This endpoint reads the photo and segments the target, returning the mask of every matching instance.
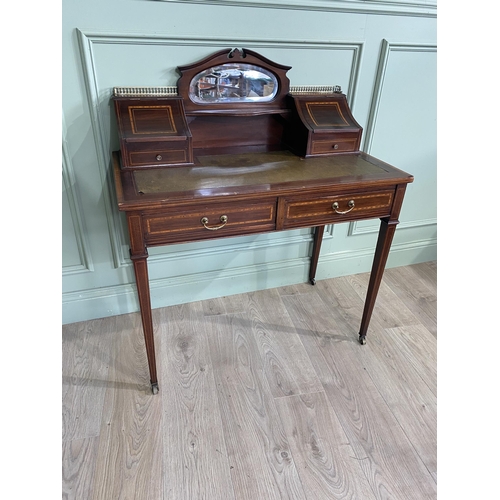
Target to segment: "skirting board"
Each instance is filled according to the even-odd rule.
[[[295,284],[308,281],[309,258],[297,259],[193,275],[182,278],[159,279],[150,281],[152,309],[178,304]],[[66,324],[135,312],[139,311],[135,283],[63,294],[62,313],[62,323]],[[316,276],[317,280],[362,273],[370,271],[373,260],[373,251],[364,250],[359,252],[343,252],[320,256]],[[387,268],[426,262],[437,259],[437,240],[423,240],[409,244],[393,245],[388,259]]]

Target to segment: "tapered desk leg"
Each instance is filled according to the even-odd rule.
[[[141,215],[140,213],[130,212],[127,216],[130,240],[130,256],[133,263],[141,314],[143,330],[150,375],[151,387],[153,394],[157,394],[159,389],[158,384],[156,366],[151,305],[147,260],[148,254],[145,243]]]
[[[133,262],[135,274],[142,321],[143,330],[150,375],[151,387],[153,394],[157,394],[159,390],[157,376],[152,317],[150,295],[147,261],[148,254],[137,256],[130,255]]]
[[[367,331],[384,271],[396,227],[399,222],[398,220],[389,221],[381,218],[381,224],[379,232],[377,244],[366,297],[359,335],[359,340],[361,344],[365,344]]]
[[[310,283],[314,286],[316,282],[315,278],[317,267],[321,246],[325,226],[317,226],[314,233],[313,248],[311,259],[309,277]]]

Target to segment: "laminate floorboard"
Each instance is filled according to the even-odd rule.
[[[218,391],[231,474],[236,498],[241,500],[263,498],[271,500],[284,498],[295,499],[304,498],[304,493],[275,403],[264,373],[264,368],[253,330],[246,315],[240,314],[208,319],[209,334],[212,338],[210,349]]]
[[[62,371],[63,375],[62,392],[62,405],[63,441],[93,437],[98,436],[101,423],[104,398],[107,384],[109,365],[111,357],[111,346],[115,336],[116,317],[72,324],[65,326],[62,344]]]
[[[97,451],[99,439],[95,436],[94,438],[78,439],[63,442],[62,455],[63,470],[62,471],[62,498],[65,500],[90,499],[93,486]]]
[[[153,310],[153,318],[160,392],[152,396],[140,317],[137,313],[63,326],[63,361],[62,498],[70,500],[205,500],[340,499],[363,500],[430,500],[436,498],[437,465],[436,460],[436,293],[437,265],[433,262],[386,270],[368,332],[366,346],[357,342],[368,273],[319,281],[313,286],[307,283]]]
[[[308,314],[310,328],[313,334],[303,336],[303,342],[309,355],[313,361],[327,396],[344,430],[376,498],[412,499],[431,498],[435,495],[436,486],[429,473],[394,414],[375,384],[363,358],[371,353],[360,352],[357,336],[347,337],[342,341],[324,334],[325,328],[335,329],[336,325],[331,319],[330,309],[320,300],[312,304],[305,301],[304,296],[286,297],[286,306],[295,321],[295,314],[302,319]]]
[[[374,384],[420,458],[429,471],[435,476],[437,472],[435,445],[437,441],[437,418],[436,395],[421,377],[419,370],[414,369],[413,365],[393,341],[393,337],[402,334],[404,327],[397,330],[386,329],[373,332],[370,338],[370,350],[360,352],[360,359]],[[426,335],[431,339],[435,339],[427,330]],[[432,365],[430,359],[425,365]],[[413,325],[406,328],[415,328]]]
[[[437,335],[436,322],[437,324],[437,306],[436,281],[432,282],[432,277],[436,275],[421,265],[400,269],[399,273],[392,269],[387,270],[385,277],[385,283],[396,293],[398,297],[413,313],[417,317],[419,322],[423,325],[435,336]]]
[[[244,294],[244,302],[250,322],[251,329],[257,342],[260,357],[263,361],[264,369],[273,397],[289,396],[303,393],[316,392],[322,390],[321,384],[292,321],[276,289]]]
[[[197,498],[224,499],[231,500],[235,498],[229,472],[230,466],[223,429],[214,376],[214,371],[210,357],[208,333],[202,302],[161,309],[160,350],[164,368],[160,371],[159,380],[163,405],[163,428],[164,498],[191,500]],[[214,301],[207,301],[206,305],[210,305]]]
[[[162,431],[163,427],[161,398],[153,398],[148,388],[149,376],[144,341],[140,334],[140,315],[125,315],[118,318],[107,387],[104,402],[92,493],[88,498],[93,500],[114,499],[118,500],[136,498],[163,498],[163,463],[161,456],[163,449]]]
[[[318,392],[296,396],[280,398],[276,400],[279,411],[298,471],[301,480],[304,486],[305,496],[308,500],[317,499],[356,499],[371,500],[376,498],[371,489],[345,433],[324,392]]]

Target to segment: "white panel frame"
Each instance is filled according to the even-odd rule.
[[[323,11],[349,13],[371,14],[400,15],[418,17],[426,17],[433,18],[437,17],[437,0],[369,0],[260,0],[159,0],[165,2],[187,4],[207,4],[223,6],[255,7],[294,10]]]
[[[369,113],[366,129],[364,134],[363,151],[370,153],[375,130],[384,83],[389,60],[389,56],[391,52],[437,52],[437,44],[431,44],[397,43],[391,43],[385,39],[382,40],[381,52],[377,68],[376,80]]]
[[[70,213],[80,260],[80,264],[71,266],[63,266],[62,271],[63,277],[70,275],[88,272],[93,272],[94,268],[86,229],[85,220],[79,196],[76,187],[76,179],[68,151],[66,142],[63,137],[62,146],[62,177],[70,209]]]
[[[364,135],[362,150],[370,154],[372,146],[385,79],[389,58],[391,52],[437,52],[437,44],[392,43],[383,38],[382,43],[380,56],[377,67],[376,77],[374,90],[371,102],[370,110]],[[378,233],[379,225],[377,220],[373,225],[361,227],[357,222],[351,222],[348,231],[348,236],[354,236]],[[431,219],[408,221],[399,224],[398,229],[407,229],[433,225],[437,225],[437,218]]]

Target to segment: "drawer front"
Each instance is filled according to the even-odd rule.
[[[176,243],[248,234],[275,230],[276,220],[276,198],[272,198],[255,202],[242,203],[238,205],[226,203],[202,204],[174,207],[170,210],[166,210],[161,213],[143,213],[143,219],[144,236],[148,244]]]
[[[357,137],[346,138],[347,137],[333,137],[318,139],[313,139],[311,146],[311,154],[315,155],[322,154],[345,153],[353,151],[357,151],[358,139]]]
[[[393,190],[385,190],[380,192],[356,194],[355,193],[320,197],[306,199],[298,197],[280,199],[281,209],[283,216],[283,229],[298,227],[305,227],[342,222],[372,217],[381,217],[390,215],[393,198]]]
[[[126,166],[132,167],[145,166],[151,167],[178,164],[192,163],[190,156],[189,144],[187,140],[181,140],[177,141],[152,141],[128,142],[126,145],[126,152],[125,157],[128,161]]]

